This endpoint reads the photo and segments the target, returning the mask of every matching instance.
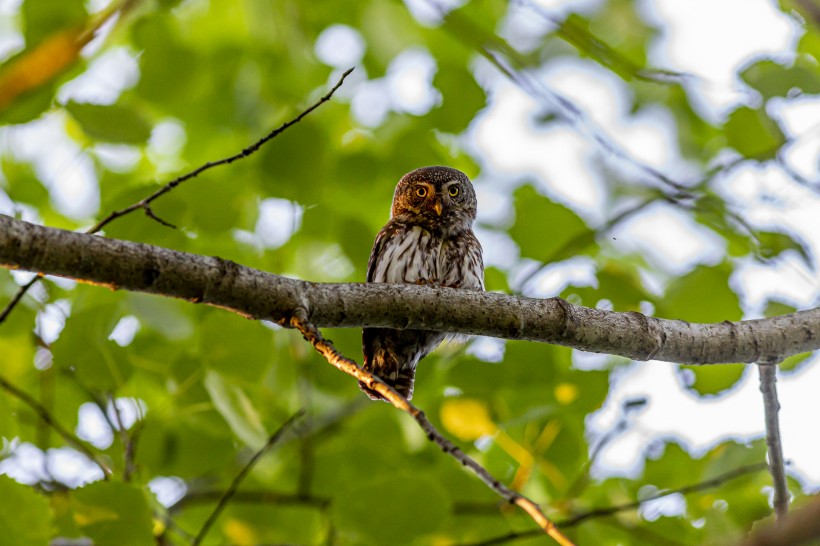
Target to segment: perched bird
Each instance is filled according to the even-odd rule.
[[[484,270],[481,245],[471,229],[478,207],[473,185],[464,173],[449,167],[433,166],[416,169],[402,177],[395,188],[390,219],[377,236],[368,263],[367,282],[425,284],[477,290],[483,290]],[[441,332],[408,329],[364,328],[363,333],[363,368],[379,377],[408,399],[412,397],[416,365],[420,360],[438,346],[448,335]],[[383,397],[360,382],[359,387],[372,399],[377,400]]]

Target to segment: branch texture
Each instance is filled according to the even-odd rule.
[[[544,300],[440,287],[357,283],[345,284],[315,283],[287,278],[246,267],[218,257],[206,257],[153,246],[44,227],[0,215],[0,266],[60,276],[117,289],[145,292],[221,307],[250,318],[275,321],[286,326],[296,309],[305,309],[309,321],[318,327],[382,327],[422,329],[552,343],[587,351],[612,354],[638,360],[659,360],[691,364],[752,362],[765,363],[777,362],[788,356],[820,349],[820,308],[767,319],[706,324],[660,319],[633,312],[621,313],[575,306],[559,298]]]

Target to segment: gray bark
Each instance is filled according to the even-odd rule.
[[[236,264],[228,260],[179,252],[159,247],[40,226],[0,215],[0,266],[38,272],[121,289],[151,293],[224,308],[253,319],[271,320],[285,325],[298,307],[304,309],[310,322],[319,327],[384,327],[426,329],[552,343],[592,352],[614,354],[637,360],[653,359],[690,364],[777,362],[791,355],[820,349],[820,308],[767,319],[705,324],[655,318],[632,312],[614,312],[575,306],[557,297],[545,300],[439,287],[358,283],[344,284],[316,283],[287,278]]]

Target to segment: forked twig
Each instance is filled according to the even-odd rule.
[[[243,467],[234,479],[229,487],[223,494],[211,513],[203,524],[195,538],[191,541],[191,546],[198,546],[206,536],[209,530],[234,495],[243,480],[258,461],[269,449],[275,445],[296,419],[302,416],[305,410],[299,410],[282,424],[277,431],[270,436],[267,441],[250,459]]]
[[[89,234],[97,233],[114,220],[140,209],[150,218],[167,227],[175,227],[174,225],[158,217],[151,208],[151,203],[163,195],[169,192],[182,183],[197,176],[203,172],[218,166],[229,164],[252,155],[263,145],[300,121],[306,116],[323,104],[329,101],[333,95],[341,86],[346,78],[355,68],[350,68],[343,73],[337,83],[323,96],[293,119],[284,123],[257,141],[234,155],[215,161],[210,161],[191,171],[172,180],[148,196],[124,208],[112,212],[85,232]],[[21,287],[12,299],[0,313],[0,325],[4,321],[26,293],[42,276],[38,275]]]
[[[562,546],[573,546],[572,542],[560,532],[553,522],[544,514],[536,503],[519,493],[508,488],[494,477],[482,466],[438,432],[422,411],[414,406],[390,387],[375,376],[359,367],[355,362],[342,355],[320,332],[308,319],[304,309],[296,309],[287,326],[300,330],[303,336],[331,365],[364,383],[368,388],[379,393],[383,398],[400,410],[410,415],[418,423],[429,439],[464,466],[472,471],[493,490],[510,503],[518,506],[523,510],[537,523],[541,530]]]

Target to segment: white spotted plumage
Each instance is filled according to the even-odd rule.
[[[369,260],[367,282],[432,284],[483,291],[483,264],[481,247],[472,230],[477,205],[472,185],[465,174],[447,167],[426,167],[407,174],[400,181],[395,190],[390,220],[378,234]],[[399,330],[367,327],[363,332],[364,369],[370,371],[408,398],[412,397],[416,364],[447,337],[447,333],[418,330]],[[360,387],[373,399],[381,399],[380,395],[360,383]]]

